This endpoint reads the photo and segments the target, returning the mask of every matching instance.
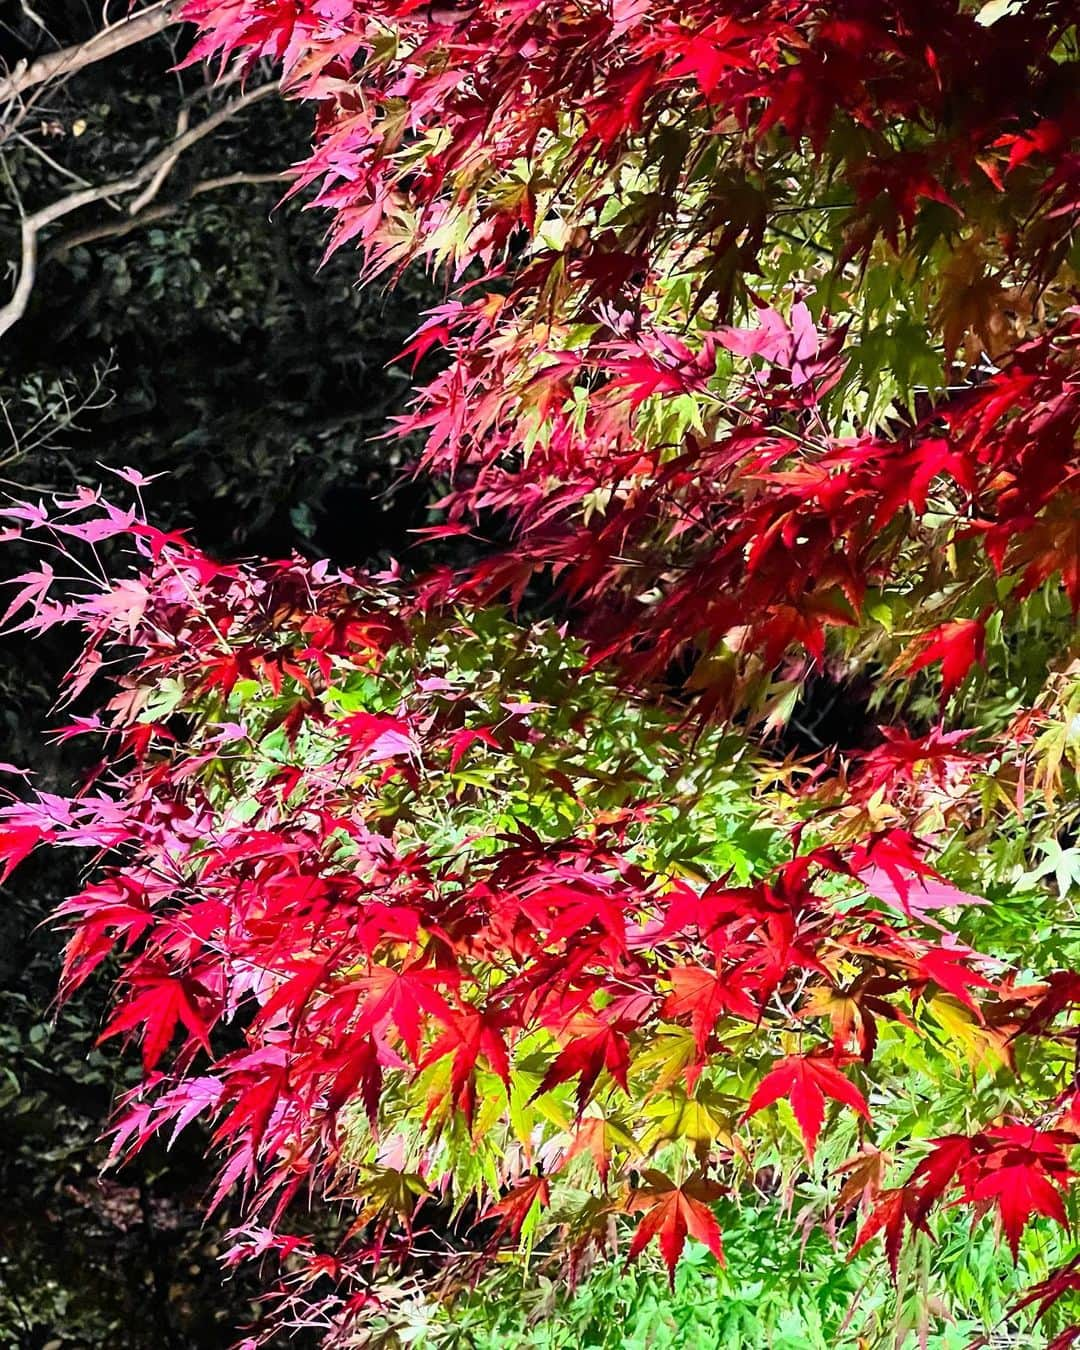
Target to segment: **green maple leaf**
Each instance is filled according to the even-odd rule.
[[[1062,848],[1056,839],[1042,840],[1035,846],[1045,855],[1042,862],[1033,870],[1024,874],[1022,881],[1026,883],[1035,882],[1053,873],[1056,882],[1059,896],[1063,901],[1072,889],[1080,885],[1080,848],[1074,847]]]

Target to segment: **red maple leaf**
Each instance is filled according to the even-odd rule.
[[[506,1196],[489,1206],[483,1217],[497,1216],[496,1237],[507,1233],[514,1243],[519,1239],[524,1224],[534,1205],[545,1207],[550,1203],[550,1191],[548,1178],[544,1176],[529,1176],[517,1183]]]
[[[903,1188],[907,1212],[915,1225],[922,1225],[932,1206],[951,1189],[960,1189],[962,1201],[974,1206],[977,1216],[991,1206],[996,1207],[1010,1248],[1016,1260],[1020,1236],[1033,1214],[1041,1214],[1067,1226],[1061,1193],[1073,1177],[1065,1153],[1077,1144],[1076,1136],[1066,1131],[1042,1131],[1027,1125],[1005,1124],[969,1136],[951,1135],[934,1140],[931,1153],[917,1166]]]
[[[1080,1252],[1062,1265],[1053,1270],[1047,1278],[1031,1287],[1010,1309],[1011,1316],[1036,1303],[1036,1317],[1041,1319],[1052,1306],[1071,1293],[1080,1292]],[[1080,1332],[1080,1327],[1070,1328],[1074,1340]],[[1067,1341],[1064,1345],[1071,1345],[1073,1341]]]
[[[905,1225],[910,1219],[910,1197],[903,1187],[881,1191],[873,1210],[862,1226],[851,1249],[851,1256],[855,1256],[878,1232],[884,1232],[886,1253],[891,1272],[895,1281]]]
[[[979,1145],[979,1137],[953,1134],[932,1140],[932,1152],[918,1164],[904,1187],[912,1199],[911,1212],[915,1223],[923,1224],[933,1206],[950,1187],[959,1172],[968,1165],[976,1155]]]
[[[1041,1131],[1030,1126],[1005,1124],[986,1131],[983,1137],[988,1145],[987,1153],[969,1166],[963,1179],[967,1189],[966,1198],[979,1209],[990,1202],[996,1206],[1013,1256],[1017,1261],[1020,1235],[1034,1214],[1041,1214],[1066,1227],[1068,1223],[1061,1192],[1075,1176],[1067,1164],[1066,1151],[1076,1145],[1076,1136],[1060,1131]]]
[[[380,1030],[393,1021],[411,1057],[416,1061],[419,1053],[425,1013],[445,1023],[452,1022],[453,1013],[436,986],[453,981],[444,971],[413,967],[401,970],[375,965],[368,974],[356,977],[352,983],[366,996],[357,1024],[357,1031]]]
[[[1074,614],[1080,613],[1080,513],[1077,494],[1061,488],[1027,530],[1015,538],[1005,561],[1008,567],[1025,566],[1021,589],[1026,593],[1035,589],[1056,573],[1060,574],[1062,585],[1068,594]]]
[[[985,638],[985,625],[981,618],[953,620],[942,624],[921,635],[916,642],[916,651],[908,666],[908,673],[913,674],[929,665],[940,662],[942,669],[942,701],[947,700],[950,695],[963,681],[974,664],[982,663]]]
[[[483,727],[476,728],[461,728],[452,733],[448,740],[450,750],[449,767],[452,773],[471,747],[478,742],[495,749],[500,749],[499,742],[490,729]]]
[[[463,1110],[467,1118],[472,1118],[475,1095],[475,1074],[478,1062],[482,1055],[494,1073],[509,1087],[509,1061],[506,1046],[501,1033],[504,1019],[469,1008],[453,1015],[443,1031],[435,1039],[418,1066],[422,1068],[447,1056],[451,1056],[450,1094],[455,1104]]]
[[[969,949],[958,947],[954,949],[941,946],[927,948],[919,957],[915,965],[919,977],[935,984],[944,991],[951,994],[970,1008],[977,1016],[981,1016],[971,991],[975,989],[990,989],[994,987],[991,981],[971,968],[970,958],[974,955]]]
[[[698,967],[686,966],[673,968],[667,973],[673,989],[661,1009],[663,1016],[675,1018],[689,1016],[699,1053],[703,1053],[705,1045],[717,1022],[726,1013],[731,1013],[748,1021],[757,1022],[760,1012],[744,990],[729,976],[723,976]]]
[[[575,1128],[572,1142],[560,1161],[560,1170],[566,1167],[575,1158],[586,1152],[590,1154],[602,1182],[606,1186],[611,1164],[613,1151],[616,1146],[631,1147],[632,1143],[628,1135],[603,1116],[584,1117]]]
[[[622,1088],[627,1092],[628,1053],[626,1039],[610,1022],[592,1013],[584,1012],[573,1017],[562,1031],[566,1043],[548,1069],[534,1096],[539,1096],[576,1075],[580,1075],[577,1097],[579,1113],[583,1110],[593,1086],[604,1067]]]
[[[0,885],[4,882],[19,863],[27,857],[39,843],[45,839],[45,831],[37,827],[27,826],[0,831],[0,860],[3,864],[3,868],[0,872]]]
[[[866,1101],[859,1089],[839,1072],[836,1062],[820,1055],[788,1056],[777,1064],[757,1086],[743,1116],[747,1118],[782,1098],[788,1098],[803,1135],[808,1156],[812,1157],[824,1118],[825,1098],[829,1097],[852,1108],[869,1121],[870,1115]]]
[[[199,998],[203,992],[191,979],[175,977],[165,970],[148,968],[132,980],[138,992],[121,1006],[100,1036],[100,1041],[141,1026],[141,1042],[144,1067],[148,1070],[154,1067],[168,1046],[179,1023],[209,1055],[211,1049],[208,1037],[209,1024],[200,1011]]]
[[[688,1234],[703,1243],[722,1264],[724,1260],[720,1228],[709,1204],[724,1193],[724,1187],[698,1173],[679,1186],[662,1173],[649,1168],[643,1175],[647,1185],[633,1191],[627,1202],[629,1212],[644,1212],[629,1247],[628,1260],[634,1259],[654,1237],[658,1237],[661,1254],[668,1271],[672,1288],[674,1283],[674,1270]]]
[[[1041,1169],[1028,1161],[996,1168],[982,1177],[972,1189],[972,1199],[978,1202],[991,1202],[997,1205],[1004,1231],[1015,1261],[1018,1257],[1018,1244],[1023,1231],[1033,1214],[1042,1214],[1067,1227],[1068,1222],[1060,1192]]]
[[[1080,1005],[1080,972],[1061,970],[1049,974],[1042,985],[1037,987],[1030,1011],[1020,1029],[1026,1035],[1045,1033],[1058,1015],[1069,1008]]]

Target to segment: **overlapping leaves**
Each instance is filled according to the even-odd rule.
[[[638,1252],[655,1236],[670,1265],[691,1235],[719,1252],[720,1235],[708,1203],[778,1166],[794,1177],[827,1133],[850,1152],[899,1127],[893,1095],[915,1061],[940,1074],[957,1042],[991,1086],[1025,1036],[1056,1037],[1057,1020],[1079,997],[1063,976],[1025,985],[957,940],[937,920],[978,900],[944,880],[915,835],[886,821],[890,801],[938,831],[949,813],[964,812],[992,760],[951,735],[893,739],[851,764],[846,791],[830,776],[799,798],[777,791],[742,741],[718,730],[696,735],[662,704],[639,705],[582,669],[583,655],[551,629],[520,630],[494,614],[404,621],[389,585],[301,563],[224,567],[92,496],[8,511],[13,523],[64,548],[129,538],[143,556],[136,576],[23,597],[24,623],[80,622],[87,645],[69,680],[75,691],[124,651],[138,653],[98,716],[76,718],[61,735],[103,735],[112,749],[96,780],[71,800],[42,795],[4,809],[3,852],[14,860],[37,842],[106,849],[105,865],[63,911],[73,929],[65,980],[70,993],[115,951],[125,953],[122,1000],[105,1034],[137,1037],[148,1077],[122,1108],[115,1140],[120,1152],[205,1117],[222,1162],[215,1203],[238,1187],[248,1216],[236,1255],[277,1248],[290,1263],[332,1264],[360,1317],[387,1262],[407,1264],[436,1239],[423,1207],[433,1196],[483,1225],[488,1252],[516,1244],[576,1263],[624,1223]],[[980,1101],[965,1094],[936,1118],[958,1131],[913,1170],[901,1146],[895,1174],[878,1167],[861,1192],[864,1242],[884,1227],[894,1265],[906,1226],[921,1230],[955,1185],[976,1216],[997,1206],[1014,1250],[1032,1212],[1063,1221],[1073,1130],[1067,1093],[1052,1127],[971,1118]],[[357,1203],[358,1227],[332,1260],[279,1229],[290,1204],[313,1186],[344,1191]],[[1042,1072],[1015,1077],[1008,1112],[1026,1111]],[[462,1262],[447,1258],[451,1289]]]

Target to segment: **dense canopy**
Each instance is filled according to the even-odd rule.
[[[829,1282],[850,1251],[866,1274],[792,1343],[890,1345],[910,1334],[945,1345],[1041,1323],[1059,1350],[1080,1338],[1069,1312],[1080,1256],[1069,1243],[1080,1118],[1077,1047],[1080,947],[1075,928],[1080,568],[1076,250],[1080,139],[1076,3],[694,3],[469,0],[452,4],[192,0],[185,13],[203,30],[188,60],[279,62],[286,91],[315,105],[314,147],[295,178],[330,215],[330,248],[356,245],[368,284],[427,266],[448,289],[401,355],[428,371],[394,434],[422,444],[416,470],[435,486],[431,529],[456,565],[358,575],[323,561],[220,562],[147,520],[139,472],[121,474],[133,505],[91,493],[7,507],[0,519],[43,548],[6,615],[32,632],[74,622],[86,641],[66,686],[67,736],[104,737],[102,767],[73,798],[32,794],[4,809],[3,853],[10,867],[41,843],[95,849],[91,880],[68,904],[67,992],[119,958],[119,1002],[104,1035],[138,1039],[146,1072],[116,1121],[117,1155],[206,1117],[221,1168],[211,1204],[242,1200],[232,1258],[279,1256],[278,1319],[353,1342],[450,1338],[476,1281],[592,1280],[608,1258],[657,1252],[672,1281],[694,1238],[718,1260],[785,1216]],[[862,696],[864,726],[841,739],[814,712],[824,682]],[[337,1237],[304,1229],[310,1206],[343,1215]],[[1001,1237],[997,1251],[966,1244],[965,1226]],[[763,1322],[741,1344],[773,1344]]]

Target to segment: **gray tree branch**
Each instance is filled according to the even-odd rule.
[[[118,239],[174,215],[193,199],[210,192],[241,185],[256,185],[288,181],[288,176],[280,172],[237,172],[196,182],[182,195],[144,208],[137,215],[67,232],[51,243],[42,256],[42,263],[63,257],[77,247],[108,239]]]
[[[176,151],[173,155],[161,164],[149,182],[128,206],[128,215],[135,216],[153,200],[178,161],[181,151]],[[177,139],[184,135],[190,127],[190,109],[185,105],[180,110],[177,120],[175,135]]]
[[[157,0],[157,2],[101,30],[85,42],[67,47],[40,57],[33,61],[20,60],[7,75],[0,79],[0,104],[6,104],[27,91],[47,81],[67,76],[138,43],[178,21],[181,0]]]
[[[21,255],[18,276],[11,298],[0,310],[0,337],[16,324],[26,311],[36,277],[40,234],[45,228],[81,208],[107,198],[122,196],[135,191],[149,182],[165,167],[170,167],[185,151],[252,104],[276,92],[279,86],[276,81],[249,91],[210,114],[199,123],[176,138],[127,176],[118,180],[81,189],[23,216],[20,234]]]

